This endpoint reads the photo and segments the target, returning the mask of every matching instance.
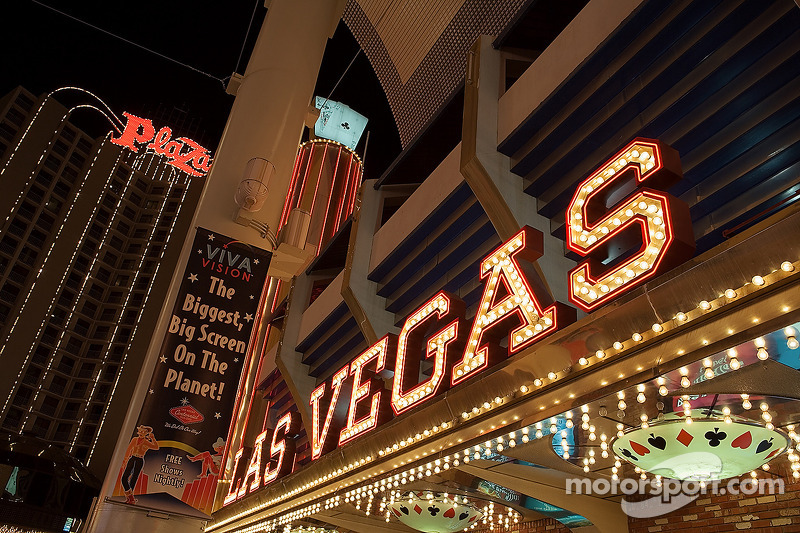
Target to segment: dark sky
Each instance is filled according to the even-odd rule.
[[[3,29],[0,33],[1,66],[0,75],[0,95],[20,85],[39,95],[67,85],[76,85],[97,94],[118,114],[125,110],[158,122],[166,121],[178,132],[191,136],[213,150],[217,145],[233,101],[221,82],[64,16],[30,0],[10,0],[0,8]],[[195,2],[143,1],[135,3],[119,2],[41,0],[45,4],[135,43],[218,78],[225,79],[235,70],[254,9],[255,15],[238,69],[243,71],[266,12],[263,0],[222,2],[203,0]],[[385,97],[367,59],[362,52],[331,98],[343,102],[368,117],[370,134],[365,177],[376,178],[400,150],[400,144]],[[328,43],[316,93],[326,97],[358,49],[357,42],[341,22],[334,38]],[[364,139],[356,151],[363,153]]]

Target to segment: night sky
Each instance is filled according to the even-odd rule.
[[[97,94],[119,115],[123,111],[150,118],[198,141],[213,151],[218,143],[233,101],[220,79],[226,79],[235,71],[242,73],[266,12],[262,0],[229,2],[143,2],[133,3],[87,1],[42,0],[45,4],[135,43],[209,74],[212,78],[71,19],[31,0],[5,2],[1,10],[4,29],[0,32],[1,67],[0,94],[5,94],[20,84],[37,95],[68,85],[78,86]],[[367,59],[362,52],[332,97],[368,117],[370,135],[365,178],[377,178],[399,152],[400,145],[388,103]],[[327,48],[315,93],[326,97],[359,48],[345,24],[341,23]],[[94,117],[74,118],[91,135],[100,135],[102,126]],[[246,44],[245,38],[254,10],[255,14]],[[363,137],[357,153],[364,153]]]

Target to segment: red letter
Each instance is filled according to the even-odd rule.
[[[334,418],[338,400],[344,380],[348,377],[349,364],[340,369],[332,378],[331,383],[331,396],[326,405],[326,413],[324,424],[320,430],[320,421],[321,407],[320,402],[325,393],[326,383],[324,383],[318,387],[311,393],[310,404],[312,408],[312,422],[313,426],[311,435],[312,447],[312,460],[318,459],[321,455],[330,451],[336,447],[337,441],[334,439],[329,439],[328,436],[332,426],[334,427],[334,434],[338,433],[341,424],[339,420],[332,424]]]
[[[261,460],[263,452],[263,443],[266,438],[268,431],[264,431],[256,437],[249,464],[244,476],[241,486],[237,494],[237,498],[241,498],[246,494],[259,488],[261,479]],[[253,481],[248,490],[247,484],[250,476],[253,476]],[[239,457],[237,451],[237,458]]]
[[[562,325],[575,320],[574,310],[557,302],[543,310],[539,300],[550,297],[538,286],[536,295],[531,287],[519,259],[533,262],[543,255],[543,238],[542,233],[526,225],[519,233],[510,239],[481,262],[481,277],[486,278],[484,290],[467,343],[463,358],[453,367],[452,384],[457,384],[481,370],[499,362],[503,355],[498,344],[499,340],[508,335],[508,355],[515,353],[539,339],[555,331]],[[494,326],[513,315],[521,325],[508,334],[508,329]]]
[[[693,256],[695,246],[688,206],[673,196],[662,191],[682,178],[679,156],[675,150],[659,141],[637,138],[579,185],[566,213],[568,249],[588,258],[569,273],[570,300],[586,311],[592,310],[656,275],[663,268],[670,268]],[[625,185],[637,190],[618,201],[618,197],[626,190],[619,191]],[[624,252],[640,246],[633,254]],[[645,181],[650,187],[642,187]]]
[[[283,416],[277,423],[273,435],[270,451],[270,462],[264,473],[264,486],[279,478],[291,473],[294,465],[295,453],[295,437],[299,429],[299,417],[297,413],[290,411]]]
[[[223,504],[228,505],[237,499],[238,495],[238,489],[239,485],[237,482],[239,462],[244,452],[244,448],[240,448],[235,455],[234,460],[234,465],[232,471],[232,476],[228,492],[224,499]]]
[[[135,152],[139,150],[135,143],[144,143],[149,141],[155,136],[155,131],[151,121],[147,119],[143,119],[130,114],[126,112],[122,113],[127,119],[125,129],[120,137],[110,139],[113,144],[129,148]]]
[[[389,401],[388,394],[381,394],[382,380],[375,376],[386,369],[387,362],[393,363],[393,358],[396,351],[396,335],[387,335],[357,357],[350,365],[350,372],[354,379],[346,425],[340,434],[340,446],[358,435],[373,429],[383,422],[391,412],[387,409]],[[374,360],[376,365],[375,370],[370,372],[372,376],[362,382],[365,365]],[[370,395],[374,390],[368,410],[359,408],[359,402]],[[361,418],[356,419],[357,415],[361,415]],[[367,411],[365,415],[362,411]]]
[[[449,387],[449,380],[443,378],[450,370],[454,361],[460,354],[464,343],[458,343],[459,329],[464,330],[463,315],[465,307],[463,301],[444,292],[440,292],[407,319],[399,336],[391,400],[392,408],[396,414],[400,414]],[[423,357],[433,358],[433,366],[431,377],[410,390],[405,389],[418,381],[420,364]],[[426,340],[427,329],[440,322],[448,323],[445,327]]]
[[[193,176],[201,176],[206,174],[210,167],[210,155],[207,149],[204,148],[191,139],[182,137],[176,140],[184,143],[188,147],[188,151],[174,154],[174,159],[167,163]]]

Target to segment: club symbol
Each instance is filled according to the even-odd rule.
[[[431,515],[432,516],[436,516],[437,514],[440,510],[438,507],[434,506],[430,506],[429,505],[428,510]]]
[[[767,450],[771,448],[773,444],[773,442],[772,444],[773,438],[768,439],[770,440],[762,440],[759,444],[756,450],[756,453],[760,453]]]
[[[651,432],[648,442],[650,445],[663,451],[666,447],[667,443],[665,438],[661,436],[657,437]]]
[[[622,455],[623,455],[629,459],[633,460],[638,461],[638,458],[627,449],[622,447],[621,451]]]
[[[711,447],[717,447],[721,442],[727,438],[727,434],[724,432],[720,432],[718,428],[714,428],[714,432],[710,431],[706,432],[704,436],[708,440]]]
[[[350,128],[350,126],[348,122],[343,122],[341,125],[342,128],[346,130],[349,130]]]

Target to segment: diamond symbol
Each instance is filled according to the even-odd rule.
[[[694,437],[683,429],[682,428],[676,439],[682,444],[687,448],[694,438]]]

